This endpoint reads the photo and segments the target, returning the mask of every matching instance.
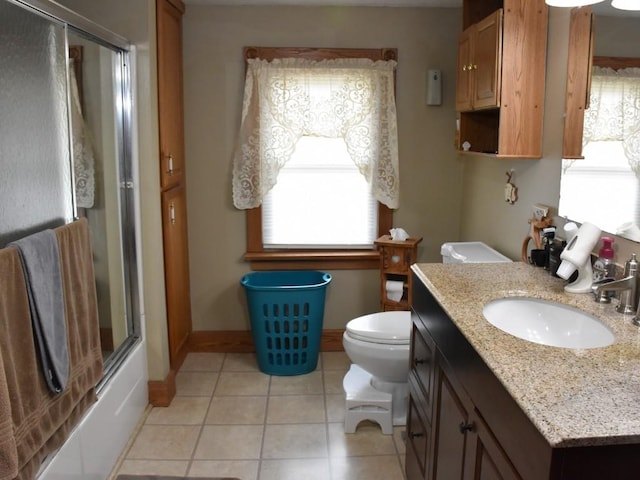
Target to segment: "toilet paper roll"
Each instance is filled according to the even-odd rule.
[[[387,280],[385,286],[388,299],[393,301],[398,302],[402,299],[403,293],[403,282],[401,281]]]

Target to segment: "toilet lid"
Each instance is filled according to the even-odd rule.
[[[409,311],[391,311],[371,314],[359,317],[348,322],[346,329],[349,336],[355,339],[366,342],[383,344],[402,345],[409,344],[411,329],[411,319]]]

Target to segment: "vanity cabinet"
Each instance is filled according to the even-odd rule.
[[[461,385],[457,384],[455,376],[417,313],[414,310],[411,358],[410,389],[407,423],[406,471],[408,480],[437,480],[464,479],[474,480],[511,479],[521,479],[515,468]]]
[[[464,30],[459,37],[457,66],[456,107],[459,117],[459,130],[456,135],[459,150],[466,141],[470,144],[469,152],[508,158],[542,158],[543,109],[545,88],[548,9],[544,0],[505,0],[501,2],[487,0],[479,1],[465,0],[463,4]]]
[[[601,480],[605,478],[630,480],[636,478],[640,462],[638,445],[624,445],[557,447],[551,446],[489,368],[422,281],[414,273],[413,285],[411,361],[407,423],[406,480],[449,480],[453,479],[476,480],[514,479],[531,480]]]
[[[374,242],[380,253],[380,303],[382,311],[401,310],[409,310],[411,305],[412,285],[412,281],[410,269],[411,265],[417,261],[417,246],[422,240],[422,238],[409,238],[403,241],[397,240],[392,240],[389,235],[383,235]],[[399,301],[388,297],[387,281],[403,282],[402,296]]]

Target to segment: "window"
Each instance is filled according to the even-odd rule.
[[[244,258],[252,262],[253,269],[302,268],[379,268],[379,256],[372,241],[392,228],[392,210],[376,199],[376,178],[372,178],[367,163],[360,163],[359,149],[369,142],[376,142],[381,130],[392,128],[395,137],[395,103],[393,99],[393,125],[379,121],[374,128],[361,128],[372,133],[368,138],[361,138],[355,148],[353,139],[301,129],[292,143],[294,148],[275,158],[291,156],[278,166],[276,183],[263,197],[261,206],[247,209],[247,252]],[[244,50],[247,58],[259,58],[267,61],[279,58],[329,59],[334,58],[367,58],[374,61],[395,59],[396,50],[294,49],[259,49],[249,48]],[[322,74],[319,81],[305,81],[304,88],[315,88],[314,94],[334,95],[324,88],[333,81]],[[397,171],[385,172],[383,167],[372,172],[388,182],[383,189],[397,181]],[[330,109],[321,115],[332,115],[337,110],[353,116],[360,114],[358,103],[351,109]],[[300,114],[291,124],[295,130],[309,119]],[[295,111],[278,110],[276,115],[295,115]],[[260,189],[264,179],[250,179]],[[333,120],[327,116],[326,129],[331,130]],[[245,95],[244,111],[248,108]],[[235,195],[238,184],[234,184]],[[391,87],[391,95],[396,94]]]
[[[377,236],[377,202],[370,192],[369,185],[349,156],[344,141],[339,138],[330,138],[303,136],[298,141],[292,157],[279,172],[278,182],[264,198],[262,206],[263,244],[265,249],[327,248],[371,248]]]

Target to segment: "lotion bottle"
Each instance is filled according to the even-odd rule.
[[[606,278],[614,278],[615,272],[615,265],[613,261],[614,253],[612,246],[614,239],[610,237],[601,237],[602,245],[599,251],[597,258],[593,265],[593,282],[605,279]]]

